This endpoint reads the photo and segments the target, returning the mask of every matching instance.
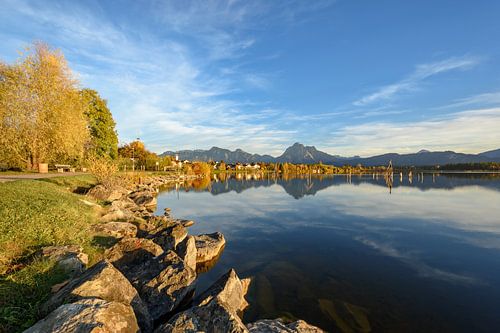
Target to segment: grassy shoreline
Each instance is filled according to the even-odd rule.
[[[0,183],[0,332],[13,332],[22,331],[38,321],[38,307],[49,297],[51,286],[64,280],[68,277],[55,266],[55,262],[38,258],[32,259],[32,255],[43,246],[74,244],[80,245],[89,256],[90,263],[99,260],[104,249],[97,243],[93,241],[90,226],[98,221],[98,211],[82,202],[83,196],[76,193],[95,184],[95,179],[89,175],[83,176],[49,178],[37,180],[22,180]]]

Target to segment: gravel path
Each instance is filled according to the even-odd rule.
[[[0,172],[0,182],[4,182],[17,180],[24,179],[40,179],[56,177],[67,177],[87,174],[88,173],[78,172],[73,173],[69,172],[64,172],[66,173],[48,173],[44,174],[38,173],[16,174],[8,174],[2,175]]]

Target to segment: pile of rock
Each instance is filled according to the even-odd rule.
[[[105,252],[104,259],[85,271],[86,258],[78,247],[53,247],[45,250],[47,256],[52,256],[61,262],[82,259],[76,267],[73,279],[62,285],[58,289],[42,307],[41,312],[47,316],[25,332],[157,332],[322,332],[302,321],[286,325],[279,321],[261,321],[245,326],[239,316],[248,304],[244,297],[250,284],[248,279],[240,280],[234,269],[227,272],[206,291],[198,296],[195,295],[195,283],[197,275],[197,268],[219,257],[226,241],[221,233],[195,236],[188,235],[187,229],[194,221],[173,219],[168,209],[163,216],[155,216],[152,211],[156,202],[156,193],[163,180],[154,179],[131,190],[117,190],[121,195],[113,195],[109,209],[102,217],[103,222],[93,228],[97,233],[120,240]]]

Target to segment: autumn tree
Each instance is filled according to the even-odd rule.
[[[212,170],[210,164],[209,164],[205,162],[194,162],[193,165],[193,173],[196,175],[210,175]]]
[[[148,153],[143,142],[136,140],[122,146],[118,148],[118,150],[119,156],[129,158],[134,158],[138,160],[145,160]]]
[[[0,62],[0,144],[2,148],[0,152],[0,159],[9,167],[21,167],[26,166],[30,169],[35,169],[41,163],[74,162],[82,158],[84,150],[84,145],[88,140],[88,133],[83,105],[77,86],[77,82],[74,78],[61,51],[51,50],[46,44],[36,43],[30,48],[26,50],[18,61],[12,65]]]
[[[112,159],[116,159],[118,155],[118,139],[115,127],[116,124],[108,107],[106,100],[103,100],[96,91],[89,89],[84,89],[79,92],[84,106],[84,113],[86,117],[90,136],[90,141],[88,149],[92,154],[98,157],[107,157]]]
[[[170,156],[161,157],[157,155],[157,154],[146,149],[144,143],[138,140],[136,140],[122,146],[118,148],[118,154],[121,159],[122,165],[130,165],[130,159],[133,158],[136,167],[144,166],[148,170],[154,170],[158,169],[160,170],[171,165],[172,164]]]

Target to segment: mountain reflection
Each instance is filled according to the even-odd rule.
[[[219,231],[225,235],[227,243],[220,259],[211,270],[200,275],[197,288],[202,291],[230,268],[235,268],[242,277],[255,277],[248,296],[251,305],[243,318],[249,322],[257,319],[293,316],[304,319],[329,331],[336,332],[346,325],[352,331],[360,331],[359,322],[368,323],[373,331],[412,331],[415,326],[426,332],[469,332],[483,331],[480,326],[498,327],[498,309],[500,305],[500,222],[499,218],[500,176],[479,174],[404,174],[394,173],[392,179],[392,195],[383,174],[376,175],[276,177],[246,174],[205,179],[178,185],[176,190],[165,191],[158,196],[158,214],[169,206],[175,216],[196,220],[189,233],[198,234]]]
[[[389,176],[381,174],[347,175],[310,175],[278,176],[271,174],[265,175],[258,173],[238,174],[213,174],[211,180],[209,177],[188,181],[177,188],[184,191],[207,191],[214,195],[218,195],[233,191],[240,193],[250,188],[267,187],[274,185],[279,185],[291,196],[296,199],[300,199],[305,196],[314,195],[318,192],[329,187],[350,184],[356,186],[365,183],[387,187],[389,193],[396,191],[400,188],[407,187],[415,188],[424,191],[432,189],[446,189],[451,190],[457,188],[469,186],[478,186],[500,191],[500,174],[484,174],[458,173],[454,174],[420,173],[414,175],[399,173]]]

